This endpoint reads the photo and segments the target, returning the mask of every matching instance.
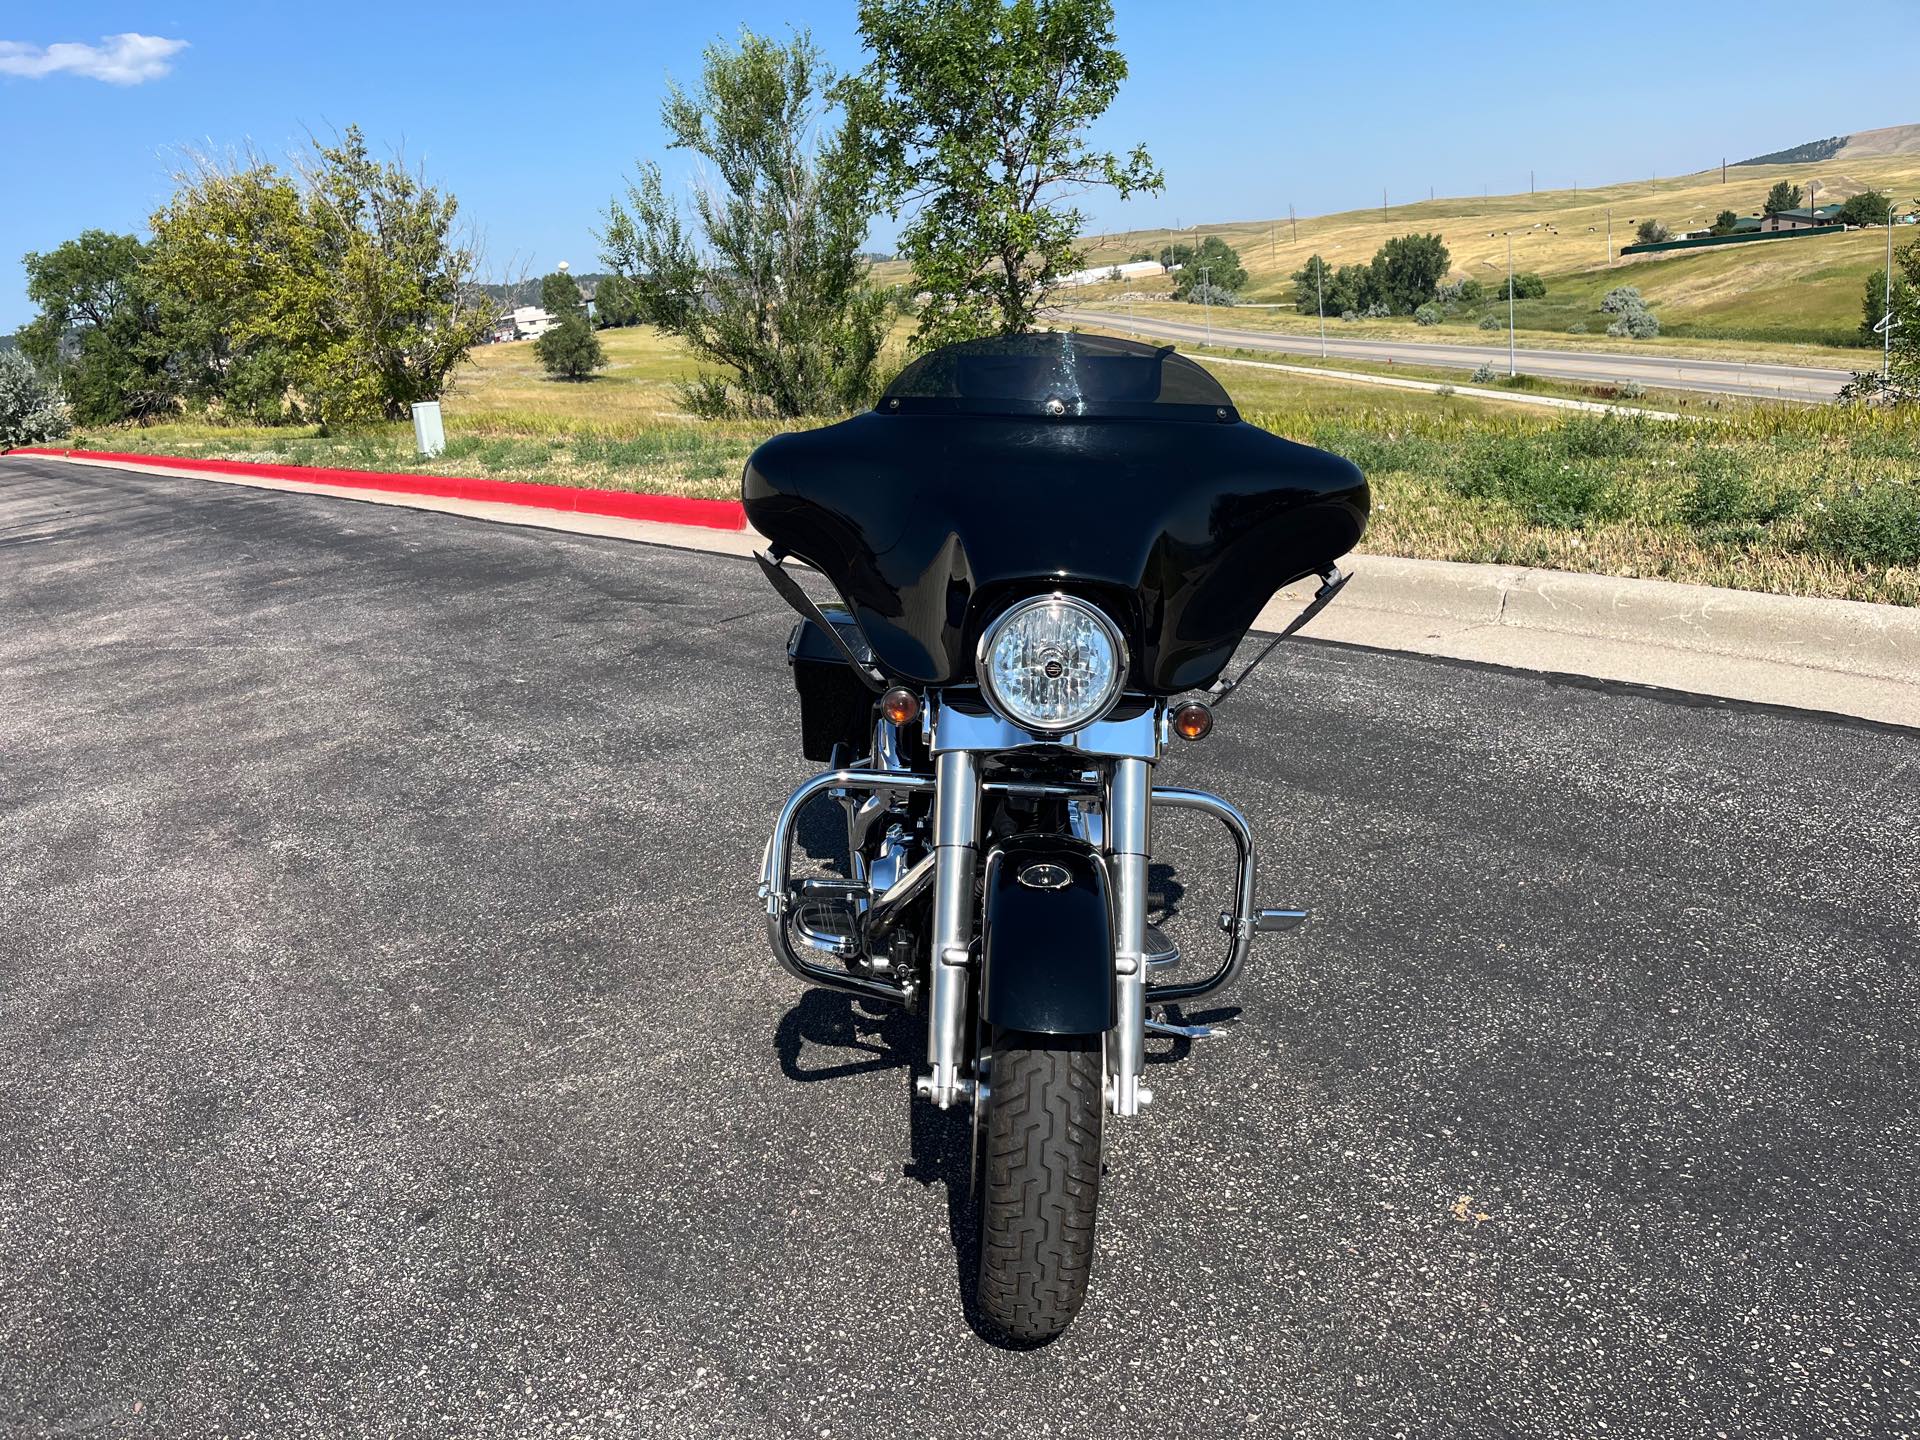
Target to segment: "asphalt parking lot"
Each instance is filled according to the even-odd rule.
[[[1286,645],[1170,774],[1235,799],[1264,836],[1266,902],[1310,905],[1310,929],[1265,943],[1236,994],[1240,1030],[1152,1074],[1156,1105],[1112,1144],[1093,1295],[1063,1341],[1027,1354],[993,1349],[967,1323],[949,1202],[966,1169],[961,1123],[909,1103],[916,1028],[801,989],[766,956],[753,889],[767,821],[805,764],[781,652],[790,617],[748,563],[344,501],[0,459],[0,1433],[25,1435],[1322,1436],[1898,1436],[1920,1432],[1920,733],[1313,644]]]

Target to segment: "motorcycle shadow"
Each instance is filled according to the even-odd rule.
[[[776,1047],[783,1075],[805,1084],[897,1069],[910,1077],[925,1046],[924,1022],[897,1009],[828,990],[808,990],[782,1019],[776,1033]],[[975,1288],[979,1257],[971,1159],[973,1136],[971,1111],[963,1106],[944,1111],[914,1098],[910,1084],[903,1089],[908,1108],[910,1157],[901,1174],[927,1189],[945,1187],[950,1243],[956,1266],[956,1287],[967,1324],[982,1340],[1001,1349],[1028,1351],[1052,1342],[1015,1342],[998,1333],[976,1309]],[[856,1052],[860,1058],[808,1065],[802,1057],[812,1048]]]

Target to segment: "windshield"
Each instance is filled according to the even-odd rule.
[[[878,408],[884,413],[1125,417],[1172,420],[1233,421],[1239,419],[1225,390],[1211,374],[1173,349],[1097,335],[1070,333],[1026,333],[959,343],[932,352],[911,363],[886,390]]]

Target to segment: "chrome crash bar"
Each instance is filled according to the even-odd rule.
[[[799,812],[819,794],[838,789],[860,789],[875,792],[932,789],[934,776],[851,768],[826,771],[801,784],[789,797],[772,832],[764,858],[759,893],[765,904],[767,933],[775,955],[787,970],[805,982],[900,1004],[908,998],[903,987],[885,980],[855,975],[841,968],[832,968],[809,961],[794,946],[790,932],[792,844]],[[918,890],[929,876],[919,866],[881,899],[873,913],[889,913],[912,894],[896,895],[911,879]]]

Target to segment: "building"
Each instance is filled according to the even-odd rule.
[[[557,317],[537,306],[516,307],[494,321],[491,339],[496,342],[538,338],[559,323]]]
[[[1117,281],[1129,281],[1162,276],[1168,273],[1166,267],[1155,261],[1138,261],[1083,269],[1061,276],[1058,282],[1062,287],[1077,287]]]
[[[1835,203],[1812,208],[1802,207],[1767,215],[1762,218],[1760,229],[1766,233],[1814,228],[1844,223],[1839,218],[1840,204]]]

